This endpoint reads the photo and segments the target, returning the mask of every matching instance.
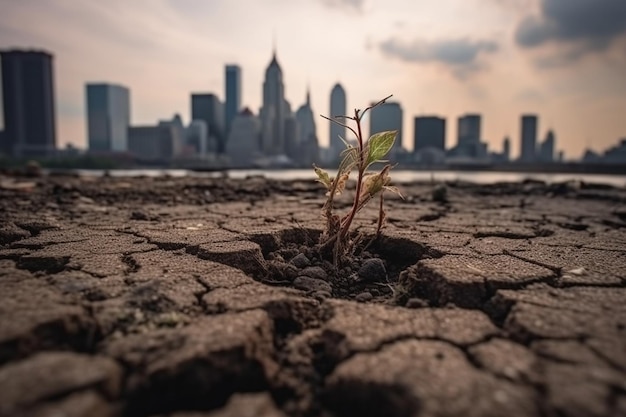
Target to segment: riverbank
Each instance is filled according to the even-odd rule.
[[[457,182],[447,184],[447,201],[434,201],[431,184],[402,184],[404,199],[388,197],[388,225],[367,256],[383,268],[367,279],[357,273],[352,292],[333,281],[328,264],[312,265],[314,255],[309,249],[321,232],[320,210],[324,197],[320,186],[311,180],[283,181],[255,177],[246,179],[181,177],[131,178],[59,177],[0,178],[0,415],[139,416],[284,416],[418,416],[533,416],[626,415],[626,189],[595,184],[526,182],[485,185]],[[362,212],[357,227],[367,237],[375,227],[376,207]],[[342,211],[350,202],[339,200]]]

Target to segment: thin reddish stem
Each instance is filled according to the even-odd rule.
[[[338,242],[343,242],[347,236],[352,222],[358,210],[361,192],[363,175],[364,173],[364,164],[365,162],[363,152],[363,146],[364,148],[361,124],[361,118],[357,109],[355,109],[355,119],[357,127],[357,138],[359,150],[359,157],[357,181],[354,200],[353,205],[347,217],[341,226],[341,228]]]

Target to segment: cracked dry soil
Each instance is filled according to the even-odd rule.
[[[0,196],[0,416],[325,416],[626,416],[626,190],[596,186],[548,185],[536,182],[491,185],[449,184],[447,204],[432,203],[430,185],[404,185],[405,200],[390,199],[385,236],[370,247],[370,252],[343,274],[355,280],[349,287],[328,278],[329,268],[308,249],[321,231],[322,192],[313,181],[279,182],[256,177],[247,180],[184,178],[104,178],[50,177],[33,180],[1,179]],[[366,235],[374,230],[375,208],[368,208],[359,218],[358,228]]]

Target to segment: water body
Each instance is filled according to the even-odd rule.
[[[604,184],[626,188],[626,176],[618,175],[586,174],[527,173],[511,172],[496,172],[490,171],[486,172],[464,171],[436,171],[432,172],[424,171],[397,170],[392,172],[391,176],[394,183],[459,181],[486,184],[502,182],[517,182],[530,179],[543,181],[549,183],[558,183],[570,181],[581,181],[587,183]],[[135,170],[76,170],[80,175],[91,176],[103,176],[107,172],[114,177],[135,177],[139,176],[156,177],[162,176],[181,177],[189,176],[200,177],[217,177],[225,175],[231,178],[242,179],[251,176],[262,176],[273,179],[282,180],[312,180],[316,178],[313,169],[274,170],[230,170],[225,173],[210,173],[171,169],[139,169]]]

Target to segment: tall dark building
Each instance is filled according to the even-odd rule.
[[[502,144],[503,152],[503,156],[504,160],[508,162],[510,159],[510,153],[511,149],[510,140],[508,137],[505,137],[503,141],[503,146]]]
[[[14,156],[44,156],[53,153],[56,147],[56,138],[53,75],[53,56],[45,51],[9,50],[0,52],[2,63],[2,80],[4,119],[5,129],[0,147],[0,152]]]
[[[234,118],[239,112],[241,105],[242,88],[241,87],[241,68],[236,65],[226,65],[225,70],[225,123],[226,137],[228,137],[228,132],[230,132],[230,127]]]
[[[549,130],[544,141],[539,146],[537,154],[538,159],[543,162],[554,162],[555,158],[555,143],[556,141],[554,133],[552,130]]]
[[[271,61],[266,70],[263,85],[263,99],[262,106],[260,110],[260,117],[262,125],[262,151],[267,155],[280,155],[286,153],[285,126],[287,120],[291,115],[291,109],[289,104],[285,98],[285,90],[282,70],[277,60],[276,52],[274,51]]]
[[[478,144],[481,139],[481,116],[478,114],[467,114],[458,118],[458,130],[457,134],[458,138],[457,145],[473,144]]]
[[[90,151],[121,152],[128,152],[128,131],[130,123],[130,94],[128,89],[123,86],[104,83],[91,83],[86,85],[87,121],[88,147]]]
[[[192,120],[202,120],[206,123],[208,131],[208,151],[211,152],[223,153],[225,149],[224,107],[223,104],[216,95],[208,93],[194,93],[191,97],[191,116]]]
[[[403,137],[402,131],[403,123],[403,111],[399,102],[385,102],[385,103],[371,109],[369,116],[370,122],[370,135],[385,131],[396,130],[398,131],[397,136],[391,151],[393,158],[394,153],[401,149]]]
[[[342,116],[347,115],[346,104],[346,94],[344,88],[338,83],[334,85],[331,91],[330,100],[330,112],[329,117]],[[340,152],[344,150],[345,146],[340,138],[347,140],[346,133],[346,128],[330,121],[329,126],[330,131],[329,136],[329,147],[332,152],[334,158],[339,156]]]
[[[430,148],[434,148],[445,152],[445,145],[446,123],[445,119],[434,116],[422,116],[414,118],[414,152],[417,152],[423,149]]]
[[[537,115],[523,115],[521,119],[521,147],[520,160],[523,162],[534,162],[536,158],[537,129]]]

